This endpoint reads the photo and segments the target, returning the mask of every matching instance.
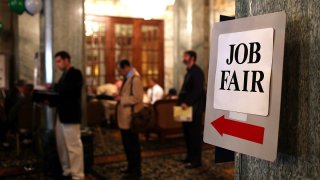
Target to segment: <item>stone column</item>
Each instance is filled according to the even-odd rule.
[[[245,155],[237,154],[236,159],[236,179],[318,179],[320,175],[320,93],[319,89],[320,85],[320,73],[319,69],[320,65],[320,46],[319,42],[320,38],[320,1],[314,0],[286,0],[282,1],[272,0],[259,1],[243,0],[236,0],[236,18],[246,17],[250,15],[258,15],[286,10],[287,15],[286,36],[285,48],[283,84],[280,127],[278,151],[278,156],[275,162],[269,162]]]
[[[41,17],[40,21],[41,39],[41,51],[46,63],[45,72],[41,72],[46,74],[46,82],[49,83],[58,81],[62,73],[56,68],[54,60],[54,54],[59,51],[64,50],[69,52],[71,56],[71,61],[73,66],[81,70],[84,75],[84,0],[44,0],[44,12]],[[55,114],[54,109],[50,108],[46,108],[46,120],[45,125],[47,129],[53,129],[54,115]],[[83,90],[83,105],[82,109],[85,110],[85,93]],[[83,124],[87,124],[83,115]]]
[[[173,82],[175,87],[179,90],[183,81],[183,78],[186,72],[186,68],[182,63],[182,56],[184,51],[189,50],[193,50],[197,52],[198,56],[197,64],[204,70],[206,78],[208,70],[209,48],[209,37],[210,33],[209,20],[209,0],[197,1],[199,0],[175,0],[174,11],[174,50],[174,78]]]
[[[81,70],[84,76],[84,69],[85,65],[84,56],[84,0],[52,0],[53,6],[53,56],[57,51],[64,50],[70,53],[73,66]],[[60,77],[60,74],[58,73],[56,68],[54,68],[55,72],[55,80]]]
[[[53,20],[52,24],[53,32],[53,55],[59,51],[64,50],[70,53],[71,57],[71,62],[74,67],[80,69],[82,73],[84,80],[84,85],[85,83],[85,75],[84,38],[84,0],[52,0],[53,6]],[[86,105],[86,98],[85,85],[83,87],[82,109],[83,110],[82,117],[82,124],[85,125],[86,123],[86,111],[85,113]],[[54,81],[56,81],[60,78],[61,74],[54,65]]]

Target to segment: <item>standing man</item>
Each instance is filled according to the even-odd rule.
[[[157,85],[157,81],[153,78],[149,80],[149,89],[147,91],[147,95],[149,100],[152,105],[157,101],[163,98],[164,92],[163,94],[163,89],[158,83]]]
[[[184,78],[183,85],[179,94],[178,103],[184,109],[191,107],[193,108],[192,117],[192,122],[183,122],[183,130],[186,143],[187,153],[186,158],[182,161],[186,164],[186,168],[196,168],[201,166],[201,155],[202,147],[201,149],[202,141],[202,116],[204,109],[204,74],[200,67],[196,65],[197,56],[196,52],[190,50],[183,53],[183,62],[187,67],[187,72]]]
[[[120,172],[125,174],[123,178],[137,178],[141,176],[141,152],[139,140],[138,133],[132,131],[130,126],[132,118],[132,112],[137,112],[143,109],[143,86],[140,77],[139,73],[131,66],[129,61],[125,59],[120,61],[118,65],[118,69],[120,74],[124,76],[124,81],[119,95],[115,98],[118,102],[117,107],[117,115],[118,125],[121,131],[122,141],[124,148],[127,160],[128,166],[120,171]]]
[[[70,177],[73,179],[84,179],[84,171],[83,148],[81,140],[81,133],[80,129],[81,117],[81,94],[83,82],[83,78],[81,72],[73,67],[72,68],[71,62],[71,58],[68,52],[64,51],[60,51],[55,54],[55,62],[59,70],[61,70],[63,74],[58,82],[54,87],[54,91],[58,93],[58,95],[55,102],[51,102],[57,109],[58,114],[55,128],[57,148],[59,157],[63,172],[63,176]]]

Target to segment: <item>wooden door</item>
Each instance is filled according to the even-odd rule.
[[[152,78],[157,80],[159,84],[163,86],[164,82],[163,56],[163,38],[164,40],[163,24],[163,20],[148,20],[118,17],[86,16],[86,21],[98,23],[102,30],[104,30],[104,36],[102,36],[100,30],[98,35],[102,37],[97,38],[97,34],[90,37],[88,32],[86,39],[105,39],[104,46],[104,53],[96,59],[100,59],[104,58],[104,62],[94,64],[99,67],[95,69],[104,70],[97,73],[87,73],[87,86],[91,86],[90,88],[94,89],[98,86],[105,83],[111,83],[121,78],[117,70],[117,62],[123,59],[127,59],[131,62],[132,66],[136,68],[142,77],[143,85],[147,86],[148,79]],[[88,55],[93,54],[93,49],[88,48],[90,44],[86,43],[86,47],[87,66],[92,66],[92,58]],[[96,83],[92,83],[92,79],[97,79],[93,75],[97,76],[101,79]],[[91,30],[86,29],[86,33]]]

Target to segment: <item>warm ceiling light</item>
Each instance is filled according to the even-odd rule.
[[[97,1],[91,0],[86,0],[85,3],[85,10],[87,14],[102,15],[120,16],[141,17],[147,20],[149,19],[161,17],[165,12],[168,6],[172,6],[174,4],[175,0],[121,0],[117,2],[104,0]]]

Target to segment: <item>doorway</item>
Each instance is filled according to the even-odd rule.
[[[130,18],[106,16],[93,16],[87,15],[85,23],[86,29],[85,45],[86,51],[86,81],[87,89],[94,92],[98,86],[107,83],[112,83],[116,80],[121,78],[117,70],[117,62],[122,59],[128,59],[131,63],[138,71],[142,78],[143,86],[148,86],[148,80],[152,78],[157,80],[159,84],[163,87],[164,81],[164,39],[163,20],[146,20],[135,18]]]

